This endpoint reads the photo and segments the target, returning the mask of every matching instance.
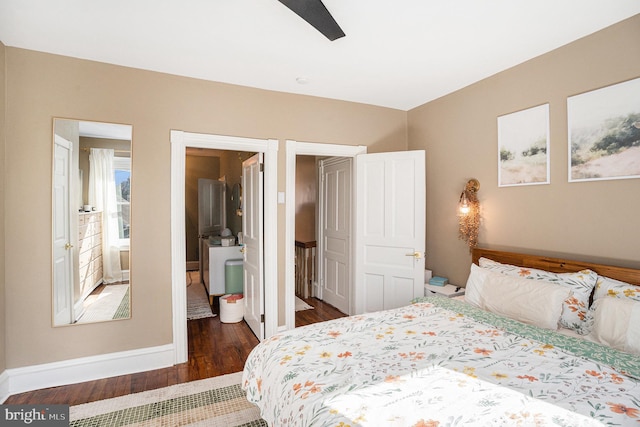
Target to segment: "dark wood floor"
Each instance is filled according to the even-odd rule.
[[[221,323],[218,316],[210,318],[187,321],[189,353],[188,362],[167,368],[64,386],[32,391],[11,396],[3,403],[8,404],[64,404],[75,405],[163,387],[180,383],[241,371],[250,352],[259,342],[244,321],[230,324]],[[296,312],[296,327],[346,316],[333,307],[314,298],[304,300],[315,309]],[[218,314],[218,301],[216,300],[213,307],[214,312]]]

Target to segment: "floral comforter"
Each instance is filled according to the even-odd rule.
[[[412,305],[393,310],[343,318],[299,328],[273,336],[256,347],[247,360],[243,375],[243,384],[248,399],[260,408],[262,417],[272,426],[445,426],[466,424],[476,426],[517,425],[554,425],[565,426],[640,425],[640,358],[583,340],[527,325],[479,310],[461,301],[434,296],[417,299]]]

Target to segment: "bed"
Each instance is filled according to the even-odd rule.
[[[243,374],[243,385],[248,399],[259,407],[263,418],[271,426],[343,426],[554,425],[571,426],[640,425],[640,281],[640,270],[554,258],[475,248],[464,301],[437,296],[418,298],[408,305],[397,309],[347,317],[282,332],[260,343],[249,356]]]

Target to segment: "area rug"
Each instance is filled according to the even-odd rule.
[[[121,319],[125,319],[130,317],[130,288],[128,287],[125,294],[122,299],[122,300],[112,319],[114,320]]]
[[[129,284],[110,284],[105,286],[103,290],[98,294],[87,297],[84,302],[85,310],[76,323],[84,323],[97,322],[121,318],[129,318]]]
[[[241,389],[242,371],[232,374],[170,386],[159,389],[108,399],[70,407],[70,427],[121,426],[149,427],[153,426],[244,427],[267,427],[266,422],[261,419],[258,408],[247,400],[245,392]]]
[[[186,281],[187,285],[187,320],[193,320],[211,317],[215,317],[217,315],[212,312],[206,289],[200,281],[199,272],[197,271],[187,271]]]
[[[315,308],[314,307],[308,304],[298,297],[296,295],[295,300],[295,311],[300,311],[307,310]]]

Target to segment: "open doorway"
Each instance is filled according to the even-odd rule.
[[[305,300],[317,296],[313,291],[312,287],[317,278],[316,263],[317,234],[316,236],[318,180],[316,161],[316,156],[296,156],[296,165],[295,224],[295,289],[296,299],[295,306],[297,312],[312,308]]]
[[[318,298],[344,314],[350,314],[350,308],[352,277],[352,191],[353,159],[349,157],[323,157],[300,155],[296,157],[295,232],[295,288],[296,300],[295,304],[296,316],[314,304],[309,299]]]
[[[242,162],[256,153],[243,151],[210,149],[187,147],[185,167],[185,207],[186,265],[192,279],[204,284],[210,306],[215,298],[227,293],[235,293],[237,289],[228,290],[224,278],[224,266],[212,271],[210,267],[211,262],[224,265],[225,261],[242,258],[239,248],[242,241],[242,210],[240,205]]]
[[[350,159],[359,154],[366,153],[366,146],[351,146],[287,141],[286,153],[287,165],[286,173],[287,179],[286,221],[285,274],[285,320],[287,329],[295,327],[295,300],[296,286],[295,262],[296,220],[296,202],[297,198],[296,185],[296,163],[299,156],[337,157]],[[352,274],[348,272],[347,282],[351,282]],[[321,294],[322,290],[314,289],[314,293]],[[323,250],[321,241],[318,250]],[[319,213],[316,221],[321,222]],[[349,309],[345,312],[349,314],[353,311]],[[314,236],[319,233],[315,231]]]
[[[351,277],[351,294],[349,314],[356,314],[398,307],[423,294],[425,231],[425,151],[419,150],[366,154],[366,147],[310,143],[287,141],[286,158],[286,178],[287,187],[285,261],[285,312],[287,328],[295,328],[294,291],[295,187],[296,156],[301,154],[334,157],[349,157],[354,160],[353,177],[354,184],[351,199],[353,204],[352,227],[354,234],[351,247],[354,262]]]
[[[173,347],[176,364],[186,362],[188,358],[187,323],[186,316],[186,288],[185,181],[185,170],[186,148],[191,147],[196,148],[241,151],[264,153],[264,184],[263,189],[264,203],[261,207],[264,223],[277,224],[277,158],[278,142],[274,140],[266,140],[184,132],[173,130],[171,134],[171,207],[172,295]],[[260,277],[262,284],[262,298],[258,306],[264,313],[263,329],[257,338],[262,339],[275,333],[278,325],[277,312],[277,227],[265,227],[261,239],[264,245],[264,269]]]

